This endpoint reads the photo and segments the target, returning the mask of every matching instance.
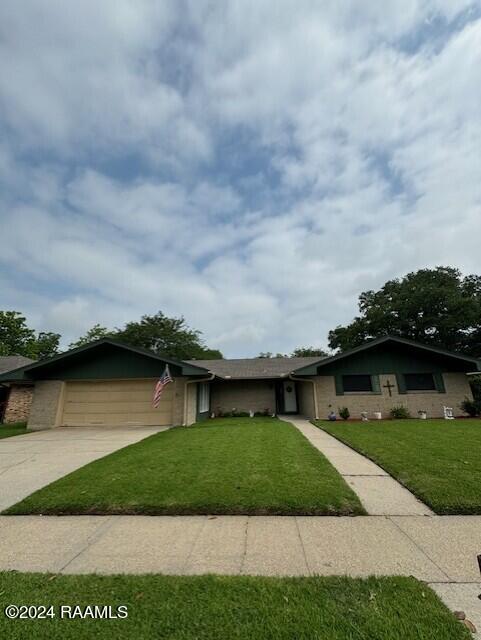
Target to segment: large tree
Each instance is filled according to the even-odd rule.
[[[432,269],[423,269],[407,274],[404,278],[390,280],[378,291],[364,291],[359,297],[359,314],[348,326],[339,326],[329,332],[329,347],[343,351],[355,347],[370,339],[386,335],[392,335],[406,338],[479,357],[481,356],[481,276],[471,275],[463,277],[459,270],[449,267],[439,267]]]
[[[315,347],[298,347],[289,354],[266,352],[260,352],[257,358],[280,358],[303,357],[310,357],[312,356],[321,358],[328,355],[323,349]]]
[[[57,354],[59,345],[60,334],[49,332],[40,332],[37,334],[34,330],[27,326],[26,319],[22,314],[16,311],[0,311],[0,356],[17,355],[21,355],[35,359],[41,359]]]
[[[103,338],[107,338],[110,337],[114,338],[118,332],[118,330],[110,330],[104,327],[99,324],[96,324],[90,329],[82,336],[75,341],[69,344],[70,349],[82,346]]]
[[[305,347],[299,347],[293,350],[289,357],[317,357],[321,358],[323,357],[327,357],[328,355],[323,349],[310,346]]]
[[[80,346],[101,338],[110,337],[130,345],[145,348],[164,356],[179,359],[216,359],[224,357],[220,351],[207,348],[201,338],[201,332],[188,327],[184,318],[169,318],[160,311],[153,316],[145,315],[138,321],[128,322],[123,329],[110,330],[98,324],[91,328],[86,334],[70,345],[70,347]]]

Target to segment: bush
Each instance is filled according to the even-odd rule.
[[[350,413],[348,408],[347,407],[343,407],[338,409],[339,416],[344,420],[348,420],[350,416]]]
[[[481,415],[481,400],[477,399],[478,400],[471,400],[467,398],[460,404],[461,409],[471,417],[475,417]]]
[[[267,408],[262,411],[258,411],[254,413],[254,417],[271,417],[271,412],[269,408]]]
[[[399,406],[395,406],[390,410],[390,414],[391,418],[396,419],[409,419],[411,416],[408,409],[404,406],[400,405]]]

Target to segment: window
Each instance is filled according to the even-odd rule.
[[[198,413],[204,413],[209,411],[210,401],[210,387],[209,383],[199,383],[198,388]]]
[[[372,379],[370,375],[342,375],[343,391],[346,393],[352,392],[365,393],[369,393],[373,392]]]
[[[409,374],[404,374],[404,376],[406,391],[436,391],[436,387],[434,377],[432,373],[407,373]]]

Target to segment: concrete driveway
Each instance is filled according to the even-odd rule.
[[[69,427],[35,432],[0,440],[0,512],[21,500],[35,491],[96,459],[103,457],[119,449],[139,441],[157,432],[165,430],[170,427]]]

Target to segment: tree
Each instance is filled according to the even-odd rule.
[[[147,349],[164,356],[182,360],[189,359],[219,359],[223,357],[220,351],[206,347],[201,338],[201,332],[188,327],[184,318],[169,318],[160,311],[156,314],[151,316],[146,315],[142,316],[141,320],[128,322],[123,329],[110,330],[98,324],[94,325],[86,334],[70,345],[70,347],[78,347],[102,338],[110,337],[130,345]]]
[[[320,358],[328,356],[327,352],[320,348],[310,347],[298,347],[291,353],[290,357],[318,357]]]
[[[463,277],[459,270],[449,267],[438,267],[433,269],[423,269],[408,274],[402,278],[390,280],[378,291],[364,291],[359,297],[359,314],[348,326],[339,326],[329,332],[329,347],[344,351],[362,344],[367,340],[386,335],[393,335],[460,352],[477,357],[481,356],[481,276],[473,275]]]
[[[32,350],[32,358],[34,359],[41,360],[45,358],[53,356],[59,352],[59,343],[61,336],[60,334],[51,332],[39,332],[38,336]]]
[[[149,349],[159,354],[178,359],[208,359],[223,358],[220,351],[206,348],[201,339],[201,331],[193,330],[188,327],[184,318],[169,318],[160,311],[152,316],[144,315],[139,322],[130,322],[116,334],[116,338],[131,345]]]
[[[288,355],[280,353],[273,354],[272,352],[260,352],[258,356],[256,357],[265,359],[274,358],[285,358],[289,357]]]
[[[69,344],[70,349],[82,346],[103,338],[114,337],[116,336],[116,330],[110,330],[104,327],[99,324],[95,324],[92,328],[88,330],[84,336],[82,336],[77,340]]]
[[[11,355],[21,355],[35,359],[41,359],[57,354],[59,344],[60,334],[49,332],[39,332],[37,336],[34,330],[28,327],[26,323],[26,319],[20,312],[14,311],[0,311],[0,355],[4,356]]]

